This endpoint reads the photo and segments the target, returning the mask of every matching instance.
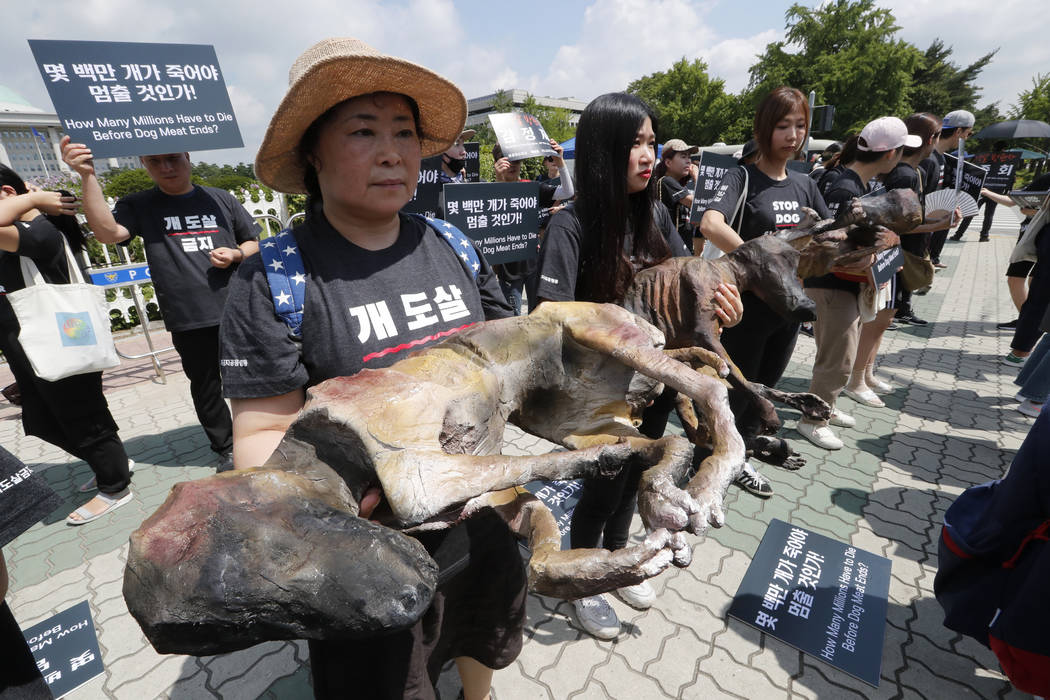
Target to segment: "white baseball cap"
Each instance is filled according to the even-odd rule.
[[[972,128],[975,124],[975,116],[970,112],[966,110],[956,110],[948,113],[944,118],[942,124],[942,129],[957,128]]]
[[[909,134],[907,127],[901,119],[889,116],[879,118],[868,123],[861,131],[860,137],[864,142],[857,145],[858,150],[880,152],[891,151],[903,146],[914,148],[921,146],[923,140],[917,135]]]

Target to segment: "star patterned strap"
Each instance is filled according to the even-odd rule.
[[[305,271],[294,235],[290,228],[282,231],[277,235],[264,240],[260,244],[260,254],[262,258],[276,314],[285,322],[294,336],[301,336],[306,283]]]
[[[476,280],[480,271],[480,259],[471,239],[455,226],[449,222],[440,219],[424,216],[420,214],[412,214],[431,228],[453,251],[472,279]]]

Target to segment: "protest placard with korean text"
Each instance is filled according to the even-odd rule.
[[[487,115],[496,135],[504,157],[511,161],[515,161],[538,156],[557,156],[550,144],[550,138],[537,118],[520,112],[503,113]]]
[[[487,261],[492,265],[531,259],[538,255],[539,212],[538,207],[539,183],[533,182],[512,183],[489,183],[445,184],[444,189],[444,219],[455,225],[469,237],[478,242]]]
[[[58,698],[69,693],[105,671],[88,601],[83,601],[23,631],[24,636],[39,669],[54,697]]]
[[[87,144],[97,157],[132,156],[242,147],[243,143],[214,48],[209,45],[81,41],[30,40],[29,44],[64,130],[76,142]]]
[[[698,173],[692,206],[690,212],[689,222],[693,224],[699,224],[708,205],[717,191],[723,177],[728,170],[737,166],[737,160],[730,155],[723,155],[706,151],[701,153],[700,160],[698,164]]]
[[[807,653],[875,687],[879,682],[890,578],[891,562],[886,558],[777,519],[772,519],[732,602],[728,614]]]

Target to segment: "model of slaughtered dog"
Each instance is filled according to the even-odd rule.
[[[548,302],[531,315],[478,324],[388,367],[330,380],[309,389],[307,403],[265,466],[175,485],[166,502],[132,536],[123,589],[128,606],[157,651],[211,655],[268,640],[300,638],[360,638],[408,627],[425,611],[435,590],[437,567],[420,545],[398,530],[446,527],[490,507],[530,544],[529,581],[531,590],[562,598],[577,598],[640,582],[673,564],[687,566],[692,556],[683,529],[697,534],[724,523],[723,497],[744,464],[744,446],[729,409],[726,387],[718,377],[700,373],[663,352],[664,335],[649,323],[614,305]],[[642,543],[613,552],[597,549],[562,551],[555,519],[539,500],[508,488],[535,480],[610,476],[639,461],[646,467],[639,489],[639,510],[649,534]],[[666,384],[697,403],[714,450],[688,479],[694,446],[682,437],[645,438],[637,430],[643,410]],[[507,422],[568,449],[535,457],[499,455]],[[370,522],[357,516],[361,494],[374,485],[383,489],[383,505]],[[723,362],[706,353],[723,377],[728,371]]]
[[[771,400],[796,408],[813,420],[827,420],[831,409],[814,394],[784,392],[747,380],[736,367],[719,341],[720,320],[715,311],[714,292],[722,282],[734,283],[740,291],[751,291],[782,316],[800,321],[815,320],[815,305],[805,293],[799,278],[824,275],[837,266],[851,265],[899,243],[895,232],[908,232],[921,221],[921,210],[915,193],[910,190],[894,190],[882,196],[855,199],[841,209],[837,218],[819,221],[816,212],[805,208],[807,215],[800,226],[785,233],[754,238],[718,260],[708,260],[697,257],[674,258],[638,273],[625,298],[625,307],[656,325],[665,335],[667,349],[702,349],[713,353],[730,367],[728,381],[733,390],[744,392],[756,408],[757,421],[740,425],[749,453],[765,461],[797,470],[805,461],[781,439],[771,437],[781,426]],[[708,438],[697,433],[699,423],[688,400],[680,400],[677,407],[687,434],[699,445]]]

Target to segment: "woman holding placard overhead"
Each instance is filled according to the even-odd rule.
[[[69,284],[72,274],[68,266],[75,263],[67,254],[67,246],[76,252],[82,248],[83,238],[73,214],[77,206],[75,198],[54,192],[30,191],[20,176],[8,167],[0,165],[0,283],[3,293],[0,297],[0,347],[16,380],[21,399],[23,425],[26,433],[40,438],[85,461],[96,475],[82,490],[98,485],[99,494],[68,516],[67,524],[81,526],[131,501],[129,460],[102,390],[101,371],[78,374],[54,381],[47,381],[38,377],[19,340],[20,324],[6,295],[26,287],[20,257],[31,259],[49,284]]]
[[[541,250],[537,291],[538,300],[620,303],[637,272],[674,256],[689,255],[668,211],[656,198],[655,187],[649,186],[654,166],[657,120],[652,110],[638,97],[624,93],[610,93],[594,99],[581,114],[576,136],[576,201],[551,218]],[[609,479],[587,479],[573,514],[571,529],[571,547],[616,550],[626,546],[641,470],[640,465]],[[615,611],[601,595],[572,601],[580,624],[587,632],[601,639],[614,639],[621,630]],[[655,438],[662,436],[675,394],[667,391],[644,413],[640,433]],[[644,582],[617,590],[618,595],[630,605],[644,609],[652,605],[655,595],[649,583]],[[735,287],[722,285],[720,295],[722,321],[728,326],[739,319],[739,299]]]

